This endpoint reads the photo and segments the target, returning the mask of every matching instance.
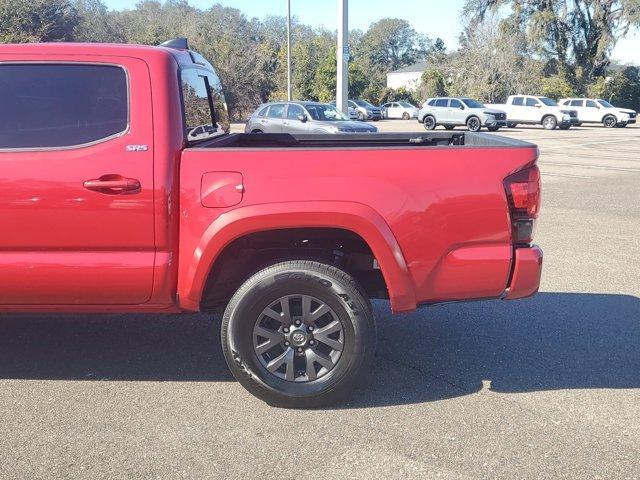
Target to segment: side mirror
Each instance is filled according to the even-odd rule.
[[[464,110],[465,108],[462,104],[459,108],[460,110]]]
[[[303,114],[299,114],[301,115],[297,115],[297,119],[303,123],[307,121],[307,116]]]

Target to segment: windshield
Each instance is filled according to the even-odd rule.
[[[463,98],[462,101],[470,108],[485,108],[485,105],[475,100],[467,98]]]
[[[354,100],[354,104],[355,102],[358,106],[366,108],[376,108],[371,104],[363,100]]]
[[[597,102],[601,105],[606,108],[614,108],[613,105],[606,101],[601,99],[598,99]]]
[[[322,121],[349,121],[348,117],[344,115],[341,111],[337,110],[334,106],[327,104],[311,104],[305,106],[309,114],[313,120]]]
[[[398,103],[402,106],[408,108],[416,108],[412,104],[406,101],[399,101]]]
[[[557,103],[553,100],[549,98],[545,97],[539,97],[539,100],[543,103],[548,106],[557,106]]]

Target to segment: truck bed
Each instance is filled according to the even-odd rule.
[[[517,148],[536,147],[531,143],[492,134],[465,132],[427,132],[423,133],[405,132],[401,133],[321,135],[263,134],[229,134],[205,141],[191,147],[195,149],[200,148],[337,148],[395,148],[442,147],[472,147]]]

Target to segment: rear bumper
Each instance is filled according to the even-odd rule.
[[[516,248],[514,256],[514,266],[510,284],[506,291],[503,299],[510,300],[528,297],[536,293],[539,288],[542,270],[543,251],[536,245],[530,247]]]

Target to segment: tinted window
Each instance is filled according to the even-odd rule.
[[[569,106],[580,107],[582,106],[582,100],[572,100],[569,102]],[[565,104],[566,106],[566,101]]]
[[[455,99],[451,99],[450,102],[450,107],[459,109],[462,107],[462,103],[459,100]]]
[[[258,114],[257,115],[261,117],[267,116],[266,115],[266,113],[269,107],[268,106],[259,110]]]
[[[428,104],[430,106],[434,106],[436,101],[437,100],[433,99],[429,101]]]
[[[526,106],[529,107],[533,107],[537,105],[538,103],[538,101],[532,98],[526,98]]]
[[[217,76],[209,71],[193,68],[188,68],[181,71],[182,94],[184,107],[185,129],[187,134],[191,133],[196,127],[203,126],[203,131],[207,132],[209,137],[229,131],[229,120],[227,108],[220,82]]]
[[[438,107],[447,107],[448,103],[448,99],[437,99],[435,102],[435,106]]]
[[[475,100],[471,99],[462,99],[463,103],[465,103],[468,107],[473,108],[485,108],[485,105]]]
[[[604,107],[607,108],[614,108],[613,105],[606,101],[601,99],[596,100]]]
[[[587,100],[586,103],[586,107],[597,108],[597,105],[595,101],[591,100]]]
[[[539,97],[539,100],[543,103],[548,106],[557,106],[557,102],[549,98],[545,97]]]
[[[515,97],[513,100],[512,104],[518,106],[522,106],[523,104],[523,97]]]
[[[285,106],[284,104],[276,104],[270,106],[268,111],[267,116],[271,118],[282,118],[284,112]]]
[[[126,131],[128,123],[128,91],[126,73],[122,68],[114,66],[83,65],[79,64],[70,65],[16,65],[6,64],[0,66],[0,148],[38,148],[65,147],[84,144],[107,138]]]
[[[305,111],[304,110],[301,106],[293,104],[294,105],[289,105],[287,111],[287,118],[296,120],[298,119],[297,117],[301,115],[305,115]]]

